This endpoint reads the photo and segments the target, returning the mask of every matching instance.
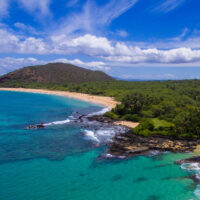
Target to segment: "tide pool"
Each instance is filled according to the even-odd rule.
[[[198,183],[194,183],[189,177],[193,172],[183,169],[179,166],[172,163],[176,160],[191,156],[188,154],[176,154],[168,153],[161,155],[154,155],[135,157],[131,159],[120,160],[114,159],[103,159],[98,156],[107,148],[102,144],[98,148],[94,146],[94,140],[84,133],[89,127],[83,127],[78,123],[70,123],[76,113],[87,114],[97,112],[103,108],[89,103],[57,96],[16,92],[0,92],[0,97],[1,101],[0,108],[0,200],[195,200],[200,199],[198,187]],[[44,129],[30,130],[24,129],[31,124],[38,124],[41,123],[50,124]],[[104,137],[99,132],[99,140]]]

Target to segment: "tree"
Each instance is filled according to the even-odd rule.
[[[126,114],[139,114],[141,111],[143,109],[151,104],[152,100],[152,99],[149,95],[145,95],[141,93],[134,93],[127,95],[122,101],[123,106],[124,104],[124,109],[126,110]]]
[[[178,115],[176,117],[174,121],[175,125],[175,127],[174,129],[176,134],[179,135],[183,135],[185,134],[189,136],[195,135],[196,136],[199,138],[200,136],[200,109],[198,108],[194,108],[196,109],[189,109],[182,112]]]

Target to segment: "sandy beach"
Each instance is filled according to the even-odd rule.
[[[84,101],[89,102],[103,106],[108,107],[110,110],[116,107],[116,105],[120,104],[120,102],[115,101],[113,97],[98,96],[86,94],[73,92],[63,91],[56,91],[41,89],[36,89],[18,88],[0,88],[0,91],[9,91],[24,92],[39,93],[44,94],[48,94],[62,96],[78,99]],[[116,125],[123,125],[131,128],[135,128],[140,123],[136,123],[127,121],[121,121],[113,123]]]
[[[17,88],[0,88],[1,91],[11,91],[26,92],[37,93],[46,94],[50,94],[54,95],[63,96],[71,98],[79,99],[80,100],[89,102],[100,105],[107,107],[111,110],[111,109],[117,107],[115,106],[121,102],[119,102],[115,101],[112,97],[98,96],[86,94],[73,92],[63,91],[56,91],[41,89],[35,89]]]
[[[140,124],[137,122],[123,121],[117,121],[113,123],[115,124],[113,125],[119,125],[126,126],[132,128],[134,128],[138,126]]]

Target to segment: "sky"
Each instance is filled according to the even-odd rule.
[[[198,0],[0,0],[0,75],[7,73],[25,66],[44,64],[51,62],[61,62],[68,63],[94,70],[101,70],[112,76],[124,79],[155,80],[182,79],[200,79],[200,1]]]

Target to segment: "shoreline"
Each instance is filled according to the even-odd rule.
[[[199,155],[200,149],[200,141],[193,142],[191,141],[181,140],[169,138],[163,138],[158,136],[156,137],[152,137],[146,138],[142,136],[133,135],[131,129],[137,127],[140,123],[121,120],[111,122],[115,125],[119,125],[127,127],[131,130],[126,133],[127,134],[118,135],[113,138],[113,142],[108,148],[108,153],[109,153],[115,156],[123,156],[128,157],[138,155],[143,155],[152,150],[166,151],[177,152],[193,152]],[[110,110],[116,107],[120,102],[115,101],[114,98],[110,97],[102,96],[98,96],[81,93],[72,92],[66,91],[48,90],[44,89],[39,89],[17,88],[0,88],[0,91],[6,91],[23,92],[54,95],[60,96],[77,99],[83,101],[88,102],[106,107]],[[99,118],[105,120],[103,116]]]
[[[121,157],[121,156],[126,158],[141,155],[146,155],[151,154],[149,153],[153,151],[164,152],[183,153],[187,153],[191,152],[194,154],[199,155],[198,151],[200,147],[200,140],[193,140],[179,139],[170,137],[158,136],[159,135],[145,137],[145,136],[138,135],[134,134],[130,131],[125,134],[117,135],[113,138],[113,140],[108,149],[108,154],[112,155],[115,157]]]
[[[110,110],[116,107],[120,102],[115,101],[114,98],[110,97],[102,96],[98,96],[81,93],[72,92],[66,91],[50,90],[42,89],[37,89],[19,88],[0,88],[0,91],[6,91],[23,92],[33,93],[46,94],[60,96],[77,99],[83,101],[92,103],[109,108],[109,110]]]
[[[72,98],[87,102],[88,102],[105,107],[106,107],[110,110],[109,111],[116,107],[116,106],[121,103],[117,101],[112,97],[100,96],[92,95],[81,93],[72,92],[66,91],[50,90],[42,89],[37,89],[19,88],[0,88],[0,91],[6,91],[23,92],[34,93],[45,94],[61,96],[69,98]],[[140,124],[138,123],[122,120],[114,122],[114,125],[120,125],[125,126],[129,128],[134,128]]]

